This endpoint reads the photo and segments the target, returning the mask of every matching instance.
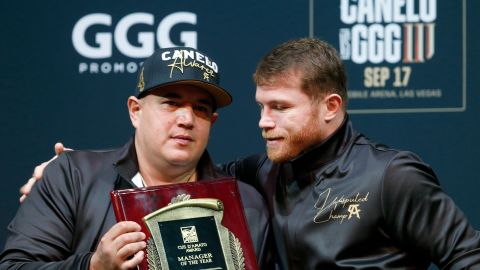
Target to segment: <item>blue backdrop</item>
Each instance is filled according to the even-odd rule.
[[[156,48],[177,45],[195,46],[216,60],[222,74],[221,83],[234,95],[234,104],[220,111],[220,117],[214,128],[209,149],[217,163],[263,150],[264,146],[257,124],[259,111],[254,101],[254,87],[251,76],[258,60],[273,47],[291,38],[314,36],[327,40],[339,50],[349,73],[350,114],[355,126],[371,138],[391,146],[414,151],[434,168],[443,186],[476,227],[480,228],[480,207],[475,198],[480,187],[476,161],[480,151],[475,139],[480,137],[479,117],[480,113],[479,47],[478,14],[480,2],[471,0],[358,1],[354,0],[325,1],[247,0],[237,2],[205,0],[124,1],[3,1],[0,5],[0,48],[1,146],[2,152],[0,164],[2,171],[1,190],[0,247],[4,244],[7,225],[18,208],[18,189],[30,176],[35,165],[53,156],[53,145],[57,140],[77,149],[109,148],[121,145],[133,134],[126,108],[126,99],[134,90],[137,70],[142,60]]]

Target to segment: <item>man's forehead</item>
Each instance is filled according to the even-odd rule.
[[[256,89],[255,98],[258,103],[293,103],[297,102],[301,100],[305,102],[310,100],[310,97],[302,90],[301,85],[290,82],[283,83],[279,83],[266,85],[258,85]]]

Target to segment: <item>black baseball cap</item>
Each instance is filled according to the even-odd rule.
[[[218,64],[205,54],[193,48],[185,47],[160,48],[144,61],[138,76],[138,80],[135,95],[139,98],[144,97],[149,91],[170,85],[178,85],[186,84],[196,86],[208,92],[214,100],[217,108],[223,107],[229,105],[232,101],[232,96],[223,88],[219,86],[220,77]]]

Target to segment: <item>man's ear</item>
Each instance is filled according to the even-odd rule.
[[[135,128],[137,128],[139,120],[139,115],[141,112],[141,104],[140,100],[136,97],[134,96],[130,96],[128,99],[127,103],[129,114],[132,124]]]
[[[219,113],[215,112],[212,114],[211,121],[212,126],[214,123],[215,123],[218,118],[218,114]]]
[[[338,114],[342,112],[342,108],[343,102],[342,97],[337,94],[329,94],[324,98],[324,102],[326,111],[325,116],[325,121],[329,122],[330,121],[335,118]]]

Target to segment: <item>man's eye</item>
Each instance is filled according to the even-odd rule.
[[[196,106],[193,108],[197,111],[205,113],[209,113],[211,111],[210,108],[209,108],[206,106]]]
[[[279,110],[281,111],[287,109],[287,106],[285,106],[280,104],[276,104],[271,107],[275,110]]]
[[[167,100],[169,101],[164,101],[164,104],[171,106],[179,106],[179,103],[175,101],[171,100]]]

